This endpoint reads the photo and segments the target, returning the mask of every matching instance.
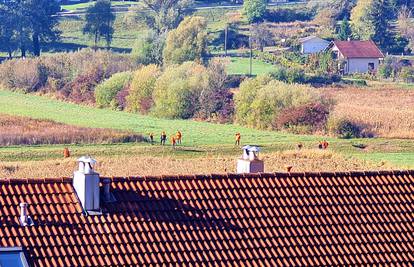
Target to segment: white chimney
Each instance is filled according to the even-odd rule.
[[[264,162],[258,158],[258,153],[259,155],[260,150],[259,148],[255,146],[251,146],[247,145],[242,148],[243,150],[243,154],[241,158],[237,160],[237,173],[241,174],[242,173],[259,173],[264,172]]]
[[[26,203],[20,203],[20,222],[22,226],[30,226],[34,224],[30,216],[28,216],[28,213],[27,208],[28,204]]]
[[[100,205],[99,182],[99,174],[94,171],[93,167],[96,162],[97,161],[88,156],[83,156],[77,160],[79,163],[79,169],[74,172],[73,186],[81,203],[83,208],[85,211],[96,212],[100,210]]]

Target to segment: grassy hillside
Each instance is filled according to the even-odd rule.
[[[309,149],[316,149],[318,142],[324,138],[319,136],[301,136],[278,132],[256,130],[233,125],[223,125],[187,120],[171,120],[161,119],[124,112],[101,109],[62,102],[39,96],[23,94],[0,90],[0,113],[24,116],[41,119],[47,119],[72,125],[129,130],[145,134],[153,132],[157,138],[161,131],[166,131],[169,135],[178,130],[183,131],[184,147],[174,151],[167,147],[153,146],[146,144],[104,145],[93,145],[75,146],[77,154],[108,155],[121,155],[142,154],[154,156],[162,156],[171,155],[188,158],[212,155],[236,155],[240,152],[239,148],[234,147],[234,134],[239,131],[242,135],[242,144],[256,144],[264,146],[264,152],[275,152],[295,149],[298,142],[302,142]],[[360,159],[372,161],[379,167],[389,163],[396,168],[414,168],[414,141],[409,139],[385,139],[381,138],[349,140],[330,138],[330,151],[342,154],[345,158],[356,157]],[[10,161],[55,159],[61,157],[62,146],[34,146],[30,147],[10,147],[0,148],[0,160]],[[364,143],[368,148],[363,150],[351,145],[357,143]]]
[[[126,130],[130,130],[145,134],[152,132],[157,136],[164,130],[171,134],[175,133],[178,129],[182,131],[187,145],[193,146],[206,145],[232,144],[234,139],[234,133],[241,132],[244,143],[265,144],[285,142],[312,141],[318,139],[311,136],[299,136],[268,131],[262,131],[231,125],[224,125],[199,122],[188,120],[171,120],[161,119],[124,112],[90,107],[77,105],[28,94],[23,94],[0,90],[0,113],[12,115],[28,116],[33,118],[42,119],[48,119],[67,124],[86,127],[107,128]]]

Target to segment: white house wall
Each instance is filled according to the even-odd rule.
[[[379,59],[377,58],[351,58],[349,59],[348,60],[348,66],[346,72],[350,74],[355,73],[364,73],[368,72],[369,69],[368,64],[370,63],[374,63],[374,70],[377,70],[379,65]]]

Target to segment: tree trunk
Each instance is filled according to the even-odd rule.
[[[96,52],[97,49],[98,35],[97,31],[95,34],[94,45],[94,49]]]
[[[21,49],[20,47],[21,51],[21,57],[24,58],[26,57],[26,48],[24,44],[21,44]]]
[[[34,33],[32,38],[33,44],[33,52],[35,56],[40,56],[40,50],[39,35],[38,33]]]

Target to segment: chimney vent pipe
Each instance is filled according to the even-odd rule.
[[[27,208],[28,204],[23,202],[24,203],[20,203],[20,222],[22,226],[29,226],[33,225],[33,222],[30,216],[28,216],[28,213]]]

